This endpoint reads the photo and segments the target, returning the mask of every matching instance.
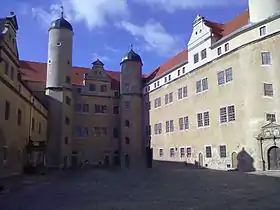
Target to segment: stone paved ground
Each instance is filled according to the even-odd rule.
[[[0,193],[0,210],[104,210],[124,210],[132,210],[136,209],[147,210],[188,210],[186,209],[195,210],[199,209],[206,210],[248,210],[257,210],[280,209],[280,179],[276,177],[262,176],[232,172],[213,171],[205,169],[188,169],[181,165],[170,165],[165,167],[157,166],[152,169],[133,171],[120,171],[116,172],[100,170],[86,170],[78,172],[67,172],[54,175],[48,175],[44,177],[26,177],[12,186],[9,191]]]

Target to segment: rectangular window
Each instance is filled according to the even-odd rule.
[[[199,60],[199,54],[197,52],[194,56],[194,63],[197,63]]]
[[[156,83],[154,83],[154,88],[156,88]]]
[[[223,123],[234,121],[235,121],[235,109],[234,105],[230,105],[232,106],[224,107],[220,108],[220,121],[221,125]]]
[[[66,76],[65,81],[67,84],[71,84],[71,78],[68,76]]]
[[[183,95],[183,90],[184,89],[180,88],[178,90],[178,99],[182,99]]]
[[[188,116],[187,116],[185,117],[184,118],[184,128],[185,130],[189,129],[189,123]]]
[[[70,121],[69,117],[65,117],[65,123],[66,125],[70,125]]]
[[[221,85],[229,82],[233,80],[232,69],[233,68],[228,68],[228,69],[218,72],[217,76],[218,78],[218,85]]]
[[[198,113],[197,116],[197,123],[198,127],[203,127],[203,117],[202,113]]]
[[[185,71],[185,67],[183,67],[182,72],[184,75]]]
[[[157,86],[161,85],[160,84],[160,81],[157,81]]]
[[[170,148],[170,156],[171,158],[175,157],[175,148]]]
[[[78,103],[76,103],[75,106],[75,112],[79,112],[77,113],[82,112],[82,104]]]
[[[206,78],[203,79],[196,82],[196,92],[198,93],[203,91],[208,90],[208,79]]]
[[[201,58],[202,60],[206,58],[207,57],[207,53],[206,49],[205,49],[201,51]]]
[[[170,132],[170,121],[166,121],[166,133]]]
[[[172,120],[170,120],[170,132],[173,132],[174,130],[174,121]]]
[[[93,130],[93,134],[96,138],[97,137],[107,136],[107,128],[105,127],[94,127]]]
[[[81,138],[85,138],[89,136],[88,128],[86,127],[76,127],[75,130],[75,136]]]
[[[221,109],[220,107],[220,123],[226,123],[227,121],[227,108],[226,107],[222,107]]]
[[[203,79],[202,80],[202,91],[204,91],[208,89],[208,80],[209,79],[205,78]]]
[[[67,95],[65,100],[67,105],[71,105],[71,98],[68,96]]]
[[[107,92],[107,85],[101,85],[101,92]]]
[[[202,81],[200,80],[196,82],[196,92],[198,93],[202,91],[202,86],[201,88]]]
[[[267,113],[266,116],[266,121],[272,122],[276,122],[276,115],[274,114]]]
[[[218,85],[221,85],[225,83],[225,78],[224,71],[220,71],[220,73],[219,71],[217,75],[218,77]]]
[[[234,121],[235,121],[235,108],[233,104],[232,106],[228,106],[228,120],[229,122]]]
[[[179,130],[183,130],[184,129],[184,125],[183,118],[179,118]]]
[[[260,36],[262,36],[266,35],[266,26],[262,26],[261,28],[260,26],[259,33],[260,31]]]
[[[220,147],[220,157],[222,158],[226,158],[226,146],[224,145],[220,145],[219,149]]]
[[[264,65],[271,65],[271,57],[270,52],[262,52],[261,55],[261,64]]]
[[[187,147],[186,150],[187,155],[186,153],[188,159],[189,158],[191,157],[191,147]]]
[[[179,118],[179,129],[181,130],[185,130],[189,129],[188,117],[181,117],[183,118]]]
[[[266,96],[273,97],[273,84],[264,83],[264,96]]]
[[[222,54],[222,50],[220,46],[218,49],[217,47],[217,54],[220,55]]]
[[[89,84],[89,90],[92,91],[96,91],[96,85],[94,84]]]
[[[207,111],[208,112],[204,112],[204,126],[209,126],[210,125],[210,121],[209,112]]]
[[[167,77],[164,78],[165,84],[167,81]]]
[[[183,87],[183,97],[187,97],[188,95],[187,86]]]
[[[9,147],[5,146],[3,148],[3,158],[4,164],[8,159],[8,148]]]
[[[85,113],[89,113],[89,104],[83,104],[82,107],[82,112]]]
[[[211,158],[212,156],[211,146],[206,146],[206,158]]]
[[[157,108],[161,106],[161,98],[159,97],[155,99],[154,102],[154,104],[155,102],[154,107]]]
[[[113,109],[113,114],[119,114],[119,106],[114,106]]]
[[[21,125],[22,119],[22,113],[21,109],[18,109],[17,118],[17,125]]]
[[[94,112],[96,113],[100,113],[98,114],[103,113],[101,114],[107,113],[107,106],[105,105],[101,105],[95,104],[95,107]]]
[[[169,103],[172,103],[173,101],[173,92],[169,93]]]
[[[7,100],[5,103],[5,120],[9,120],[10,114],[10,104]]]
[[[169,75],[168,78],[169,81],[171,81],[171,75]]]
[[[177,72],[177,73],[179,77],[181,72],[180,71],[180,68]]]
[[[185,156],[185,148],[180,148],[180,158],[184,158]]]
[[[225,46],[225,51],[226,53],[229,49],[229,43],[226,43]]]
[[[165,94],[165,104],[168,104],[169,99],[168,101],[169,97],[168,99],[168,94]]]
[[[225,70],[226,82],[229,82],[233,80],[232,73],[232,68],[229,68]]]
[[[159,149],[159,157],[163,157],[164,156],[163,149]]]
[[[114,138],[118,138],[119,134],[118,130],[119,129],[115,128],[113,130],[113,136]]]

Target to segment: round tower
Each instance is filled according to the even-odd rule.
[[[68,21],[63,18],[63,11],[60,18],[52,22],[49,31],[48,53],[47,76],[46,84],[46,88],[52,88],[71,87],[71,79],[72,57],[72,53],[73,33],[73,29],[71,25]]]
[[[121,62],[120,94],[121,98],[120,103],[121,129],[120,150],[121,160],[121,164],[123,168],[129,168],[135,166],[139,167],[140,162],[144,162],[145,158],[143,154],[143,124],[142,115],[143,117],[142,108],[142,61],[140,56],[134,52],[132,48],[128,53],[126,53]]]
[[[254,23],[259,22],[275,14],[280,11],[280,0],[271,0],[267,1],[263,0],[249,0],[249,8],[250,18],[250,22]]]

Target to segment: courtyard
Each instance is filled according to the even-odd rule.
[[[5,181],[8,186],[8,190],[0,193],[0,210],[98,210],[125,209],[129,210],[138,209],[148,210],[153,209],[166,210],[180,209],[184,210],[189,209],[195,210],[200,209],[204,210],[249,209],[255,210],[260,209],[280,209],[280,203],[279,195],[280,191],[280,180],[277,176],[267,176],[237,172],[227,172],[204,169],[193,169],[185,167],[183,164],[159,164],[155,165],[153,169],[125,170],[120,171],[89,169],[74,171],[55,172],[42,176],[25,176],[16,178],[12,181]]]

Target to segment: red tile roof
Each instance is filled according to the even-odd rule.
[[[22,76],[22,80],[25,81],[29,81],[45,83],[46,81],[47,64],[45,63],[26,61],[22,61],[21,59],[20,63]],[[81,85],[83,84],[84,74],[90,70],[90,68],[78,67],[73,67],[72,70],[72,83],[75,85]],[[112,79],[111,85],[112,89],[118,89],[119,87],[120,76],[120,72],[111,71],[105,70],[109,77],[113,78]]]
[[[213,34],[221,38],[230,34],[244,26],[248,24],[249,16],[249,10],[245,11],[233,19],[223,24],[219,23],[212,22],[204,19],[206,25],[211,28]],[[41,82],[45,83],[46,79],[46,67],[47,69],[46,63],[42,63],[26,61],[20,61],[21,70],[22,74],[22,79],[24,80]],[[188,53],[187,49],[183,50],[176,55],[155,69],[150,73],[141,77],[147,81],[156,78],[162,75],[171,69],[175,67],[188,60]],[[89,68],[77,67],[72,67],[72,76],[73,84],[82,85],[83,81],[84,73],[90,70]],[[112,78],[112,89],[118,89],[119,87],[120,76],[120,72],[110,71],[106,70],[107,74]]]

